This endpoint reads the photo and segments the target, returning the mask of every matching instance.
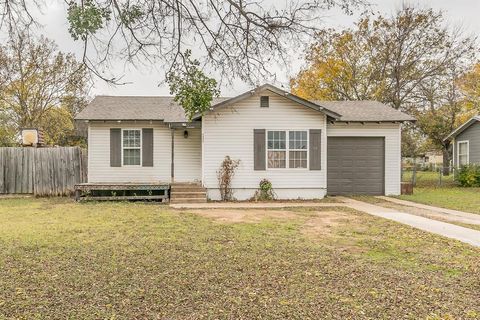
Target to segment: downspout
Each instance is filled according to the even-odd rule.
[[[170,126],[171,134],[171,183],[174,183],[174,147],[174,135],[175,129]]]

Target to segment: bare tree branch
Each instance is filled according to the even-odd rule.
[[[101,71],[115,59],[121,59],[133,65],[162,65],[166,73],[177,63],[183,60],[182,52],[190,48],[204,65],[218,72],[225,81],[238,77],[253,84],[275,76],[271,69],[274,63],[287,64],[290,59],[288,52],[292,48],[302,48],[319,29],[322,21],[320,14],[334,7],[340,8],[349,15],[353,9],[365,6],[367,0],[299,0],[287,1],[283,6],[268,4],[261,0],[116,0],[75,0],[67,3],[69,11],[67,12],[72,36],[82,42],[84,47],[83,62],[95,75],[110,83],[120,83],[114,75],[107,76]],[[28,7],[23,0],[0,0],[1,23],[0,29],[9,31],[9,26],[16,25],[30,26],[35,22],[29,11],[22,11]]]

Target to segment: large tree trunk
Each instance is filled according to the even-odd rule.
[[[443,176],[448,176],[450,172],[450,154],[448,146],[444,146],[443,151],[442,149],[443,159]]]

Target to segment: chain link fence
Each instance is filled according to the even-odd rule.
[[[450,166],[446,167],[440,166],[441,165],[430,166],[410,164],[402,164],[402,182],[408,182],[417,187],[442,187],[455,186],[456,184],[455,177],[456,169]]]

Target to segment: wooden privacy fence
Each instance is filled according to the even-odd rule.
[[[5,147],[7,148],[0,148],[0,194],[13,194],[28,193],[40,196],[53,196],[68,195],[73,193],[75,185],[87,181],[87,151],[77,147],[28,148],[27,148]]]

